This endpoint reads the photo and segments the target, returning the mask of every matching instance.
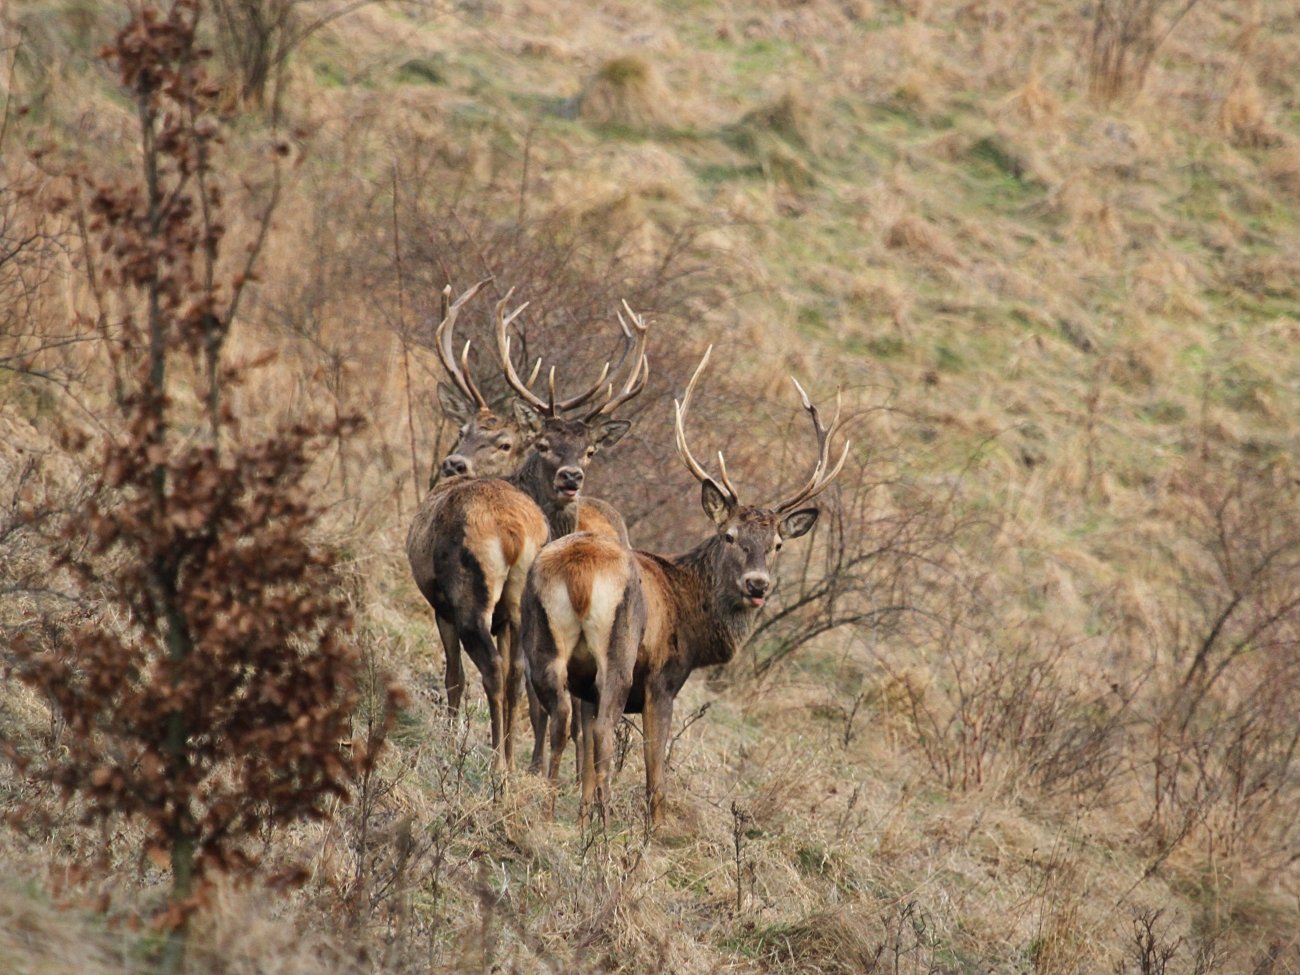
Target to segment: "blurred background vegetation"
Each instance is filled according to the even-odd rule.
[[[364,657],[410,692],[382,761],[330,818],[263,837],[256,852],[270,868],[305,865],[305,884],[278,892],[223,884],[197,920],[187,967],[194,972],[406,971],[1266,973],[1300,972],[1300,771],[1300,10],[1286,0],[786,0],[583,4],[564,0],[209,0],[202,23],[219,92],[226,273],[236,275],[271,203],[272,219],[224,351],[250,366],[231,399],[245,437],[289,423],[363,416],[365,427],[324,447],[309,475]],[[551,824],[535,779],[493,780],[481,698],[462,729],[442,720],[439,638],[407,569],[402,545],[416,502],[455,432],[437,411],[432,326],[443,285],[459,290],[490,274],[496,282],[459,323],[483,388],[505,397],[490,356],[490,302],[515,287],[527,349],[584,380],[605,356],[619,300],[653,320],[650,384],[633,408],[634,432],[590,470],[589,488],[625,511],[634,545],[675,553],[710,530],[672,446],[671,404],[707,344],[716,346],[692,442],[724,453],[741,494],[770,497],[806,477],[810,446],[788,375],[824,404],[842,388],[855,450],[814,536],[789,553],[765,623],[737,662],[684,690],[671,754],[669,827],[649,838],[642,827],[639,725],[629,722],[609,829],[579,834],[572,791]],[[134,103],[96,53],[125,22],[128,3],[16,0],[0,12],[0,628],[58,645],[72,620],[123,626],[60,574],[52,538],[93,489],[99,452],[84,444],[116,433],[84,205],[62,176],[75,166],[106,182],[138,169]],[[147,971],[159,936],[140,925],[167,889],[133,822],[82,827],[81,808],[6,770],[0,803],[47,814],[0,828],[0,961],[11,972]],[[0,738],[26,754],[57,756],[65,733],[40,692],[8,679],[0,693]]]

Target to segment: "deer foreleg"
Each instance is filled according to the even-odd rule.
[[[651,682],[646,682],[643,714],[644,736],[644,751],[647,781],[646,799],[649,818],[652,828],[661,825],[664,818],[664,772],[668,740],[671,729],[673,702],[672,697],[662,691],[653,688]]]

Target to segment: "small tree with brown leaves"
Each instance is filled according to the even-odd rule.
[[[137,176],[97,180],[84,168],[68,174],[87,206],[85,262],[119,418],[103,441],[100,479],[87,500],[64,523],[62,561],[97,612],[68,626],[56,642],[26,641],[17,648],[19,674],[45,692],[66,723],[64,750],[56,759],[10,756],[83,800],[90,820],[125,815],[144,821],[151,852],[171,867],[172,895],[162,918],[172,932],[164,958],[170,970],[180,962],[185,924],[215,870],[247,870],[255,864],[244,840],[272,825],[326,815],[328,798],[344,795],[357,772],[373,762],[383,734],[349,747],[351,715],[359,699],[360,662],[350,637],[353,616],[334,570],[335,553],[310,541],[320,513],[305,484],[315,455],[358,422],[347,417],[327,426],[301,423],[260,441],[241,434],[229,394],[248,367],[224,363],[221,353],[269,219],[269,207],[241,272],[224,282],[218,255],[225,231],[217,169],[218,128],[208,112],[216,92],[202,73],[206,53],[195,43],[201,0],[174,0],[166,11],[132,4],[130,20],[104,54],[135,102],[140,136]]]

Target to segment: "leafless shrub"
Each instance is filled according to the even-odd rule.
[[[22,152],[8,151],[6,144],[14,114],[14,70],[19,52],[12,50],[0,124],[0,339],[0,374],[16,374],[23,379],[55,383],[67,392],[73,384],[75,366],[67,352],[90,339],[90,330],[78,322],[57,330],[50,329],[45,311],[57,267],[69,237],[67,224],[51,212],[43,173]],[[23,389],[31,389],[34,384],[24,384]]]
[[[924,685],[902,674],[892,674],[892,682],[904,697],[916,743],[936,776],[947,788],[963,791],[1025,781],[1048,793],[1058,791],[1101,797],[1123,759],[1120,732],[1131,702],[1119,688],[1088,689],[1076,686],[1066,665],[1075,648],[1060,634],[1041,632],[1026,624],[974,616],[963,619],[930,620],[928,643],[936,662],[933,680]]]
[[[58,753],[41,756],[6,747],[5,756],[29,774],[79,798],[91,822],[126,816],[143,824],[147,853],[171,873],[171,895],[159,921],[170,931],[162,961],[170,971],[180,966],[187,920],[203,901],[213,873],[251,871],[257,860],[251,841],[273,826],[327,815],[327,799],[346,795],[352,779],[376,760],[385,726],[343,751],[357,699],[357,655],[349,636],[353,614],[334,567],[338,556],[311,540],[320,509],[310,502],[305,483],[314,458],[336,427],[301,423],[257,442],[243,438],[228,394],[249,368],[223,362],[222,351],[263,236],[250,245],[242,272],[226,280],[219,260],[224,231],[217,128],[210,114],[216,90],[206,79],[196,33],[202,0],[176,0],[166,9],[138,6],[104,54],[138,111],[137,175],[101,176],[85,166],[68,171],[69,205],[86,232],[86,280],[97,304],[94,322],[109,366],[111,407],[94,489],[59,522],[52,544],[91,612],[69,620],[50,642],[21,635],[13,648],[17,676],[43,693],[66,724]],[[351,431],[358,421],[345,417],[338,426]]]
[[[927,576],[944,574],[943,566],[963,525],[949,493],[924,491],[900,478],[890,479],[875,472],[892,466],[888,458],[855,456],[836,487],[823,497],[824,511],[817,528],[819,545],[809,546],[802,563],[793,570],[786,566],[774,609],[761,621],[752,638],[755,674],[763,679],[801,648],[826,633],[842,627],[856,628],[873,647],[899,627],[906,616],[920,610]]]
[[[1194,469],[1185,474],[1185,538],[1169,551],[1170,564],[1178,569],[1182,597],[1168,622],[1173,671],[1161,687],[1152,718],[1149,826],[1164,856],[1190,834],[1203,832],[1210,850],[1222,854],[1283,855],[1295,845],[1296,818],[1280,813],[1296,803],[1296,773],[1300,731],[1293,717],[1300,709],[1300,534],[1300,486],[1288,470],[1275,466],[1263,469]]]
[[[1171,6],[1170,0],[1097,0],[1092,12],[1092,28],[1088,46],[1090,95],[1103,105],[1140,91],[1155,55],[1174,28],[1200,0],[1177,0],[1176,8],[1165,23],[1158,22],[1162,11]]]
[[[279,115],[283,73],[288,60],[301,45],[324,26],[362,7],[382,0],[211,0],[216,23],[218,58],[232,78],[236,104],[252,109],[269,109],[275,118]]]
[[[1127,975],[1132,971],[1140,975],[1172,975],[1176,972],[1184,972],[1188,975],[1209,975],[1220,967],[1222,959],[1213,940],[1200,940],[1191,945],[1182,937],[1170,939],[1166,933],[1160,930],[1164,909],[1150,907],[1134,909],[1126,956],[1115,964],[1115,975]],[[1190,954],[1191,958],[1181,966],[1171,967],[1171,963],[1184,954]]]

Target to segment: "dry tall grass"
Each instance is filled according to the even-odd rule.
[[[277,353],[237,394],[250,434],[313,408],[366,414],[369,433],[332,451],[312,475],[331,508],[323,530],[342,550],[365,646],[413,691],[390,752],[363,796],[267,848],[272,863],[307,862],[312,876],[298,892],[221,891],[196,937],[193,971],[1297,972],[1295,824],[1297,703],[1294,530],[1300,228],[1296,15],[1290,3],[1196,4],[1148,58],[1138,98],[1093,101],[1089,14],[1064,2],[590,4],[513,2],[441,8],[370,6],[320,29],[289,58],[282,117],[295,149],[260,283],[230,344],[236,356]],[[490,776],[479,707],[458,730],[441,720],[437,636],[403,566],[402,543],[417,489],[446,435],[431,395],[437,374],[423,345],[439,289],[487,274],[535,302],[528,341],[584,369],[604,353],[585,339],[622,296],[658,322],[639,437],[590,475],[632,515],[635,543],[675,551],[709,529],[671,449],[671,399],[706,342],[729,359],[732,385],[706,406],[736,479],[780,490],[807,460],[784,449],[786,372],[795,371],[818,401],[843,386],[859,449],[803,565],[788,565],[780,617],[729,670],[686,685],[671,759],[669,827],[649,838],[641,825],[639,725],[629,722],[609,830],[578,834],[572,793],[549,824],[537,782]],[[0,426],[2,618],[7,633],[63,611],[66,588],[24,526],[75,498],[87,463],[58,442],[64,426],[93,427],[104,389],[95,354],[79,341],[78,235],[30,206],[44,178],[19,149],[47,144],[116,165],[127,115],[90,57],[110,12],[35,0],[1,12],[3,64],[15,63],[0,170]],[[129,924],[164,888],[129,824],[101,835],[5,772],[0,804],[46,800],[51,819],[0,829],[7,870],[0,961],[19,971],[138,971],[153,942]],[[640,67],[665,87],[588,125],[571,101],[629,41]],[[38,695],[8,686],[0,695],[0,734],[29,748],[57,750],[60,738]],[[240,118],[227,139],[237,165],[267,144],[265,122]],[[236,233],[266,187],[230,185]],[[482,323],[466,323],[482,369]]]

